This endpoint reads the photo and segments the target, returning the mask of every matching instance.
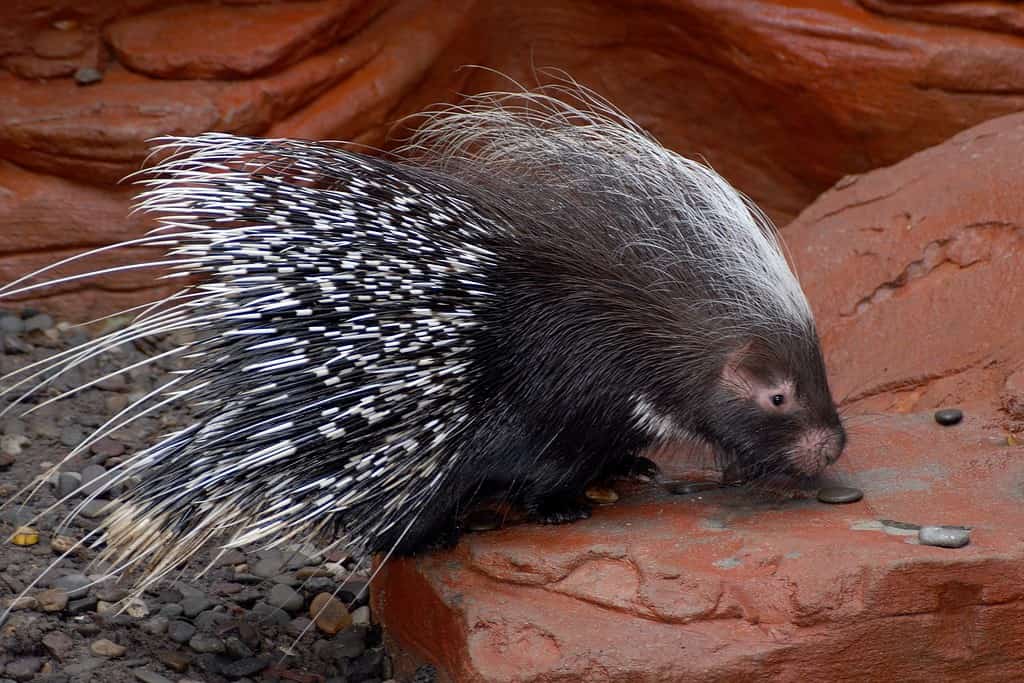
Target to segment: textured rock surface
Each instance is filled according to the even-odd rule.
[[[1024,352],[1024,317],[1019,314],[1024,288],[1021,267],[1024,260],[1024,198],[1019,191],[1024,155],[1024,115],[1016,114],[986,122],[890,167],[842,180],[783,231],[818,319],[837,395],[846,398],[854,412],[870,410],[925,410],[943,405],[976,404],[991,408],[1004,403],[1010,416],[1020,420],[1023,395],[1019,371]]]
[[[839,396],[847,395],[851,445],[830,478],[864,491],[863,501],[838,507],[802,500],[771,504],[734,490],[675,497],[654,488],[637,489],[585,522],[558,528],[526,526],[469,536],[451,553],[385,566],[376,596],[377,611],[391,636],[416,657],[426,657],[460,681],[602,681],[869,680],[882,671],[886,680],[999,680],[1024,666],[1024,544],[1024,447],[1007,445],[1007,428],[1019,431],[1024,392],[1019,362],[1024,355],[1024,319],[1017,312],[1024,297],[1023,201],[1018,190],[1024,155],[1024,113],[987,122],[889,168],[845,180],[821,197],[784,231],[819,319]],[[918,546],[916,525],[971,526],[971,545],[957,550]],[[950,428],[936,424],[931,409],[940,405],[966,406],[964,421]]]
[[[592,519],[565,527],[524,526],[469,536],[452,552],[414,561],[394,561],[382,571],[374,605],[392,637],[420,656],[426,656],[459,681],[603,681],[872,680],[884,670],[886,680],[951,680],[1000,681],[1024,665],[1024,550],[1018,534],[1023,524],[1024,449],[990,445],[984,419],[969,418],[959,427],[940,428],[927,413],[879,419],[863,427],[833,478],[864,490],[862,502],[834,507],[814,501],[755,502],[749,493],[733,490],[674,497],[651,487],[627,492],[616,506],[598,509]],[[918,545],[917,531],[896,525],[970,525],[972,545],[956,550]]]
[[[0,194],[19,223],[0,242],[2,280],[81,247],[111,241],[137,232],[124,216],[125,192],[113,184],[143,162],[148,136],[224,130],[247,134],[346,139],[373,145],[389,144],[393,122],[432,103],[507,83],[492,74],[457,69],[464,64],[489,65],[529,83],[533,66],[562,68],[616,102],[675,150],[703,156],[781,221],[793,216],[841,176],[891,163],[971,125],[1024,106],[1024,48],[1019,7],[1013,2],[946,3],[869,0],[816,3],[775,0],[662,0],[650,3],[533,1],[512,3],[435,0],[325,0],[229,3],[132,0],[126,2],[17,0],[0,5],[0,158],[38,175],[53,203],[39,225],[20,220],[26,211],[6,172],[0,179]],[[58,310],[80,318],[155,294],[129,278],[110,299],[80,282],[81,299],[62,298]],[[104,207],[82,241],[79,231],[57,228],[70,202],[88,216],[95,205]],[[17,243],[45,232],[51,242],[28,254]],[[82,69],[96,69],[102,80],[82,87],[72,77]]]

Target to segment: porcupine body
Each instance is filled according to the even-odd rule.
[[[217,535],[229,545],[278,542],[322,532],[338,536],[356,553],[411,553],[447,537],[461,507],[482,492],[501,492],[540,522],[568,521],[588,514],[578,499],[587,483],[633,468],[644,448],[678,439],[701,438],[751,477],[778,472],[812,476],[840,455],[846,438],[832,401],[810,309],[764,218],[718,175],[665,149],[608,105],[580,89],[483,95],[429,117],[398,160],[372,158],[324,144],[212,134],[164,141],[172,154],[147,174],[140,208],[157,214],[163,226],[140,242],[165,245],[176,273],[203,277],[120,331],[93,342],[86,355],[153,332],[190,329],[196,340],[168,353],[186,357],[191,368],[98,431],[94,439],[156,404],[182,400],[195,408],[196,422],[159,440],[109,474],[106,485],[137,474],[142,480],[105,520],[106,556],[118,566],[143,565],[150,581],[165,574]],[[74,354],[54,359],[49,372],[57,373],[82,359]],[[550,95],[577,100],[572,107]]]

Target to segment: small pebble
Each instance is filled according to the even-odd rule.
[[[7,604],[9,609],[12,611],[29,610],[34,610],[38,608],[38,600],[32,596],[19,596],[10,599]]]
[[[934,418],[937,423],[944,426],[950,426],[955,425],[961,422],[963,418],[963,412],[959,409],[952,408],[939,410],[934,413]]]
[[[199,633],[193,636],[189,641],[189,645],[192,650],[200,654],[207,653],[214,653],[219,654],[225,652],[225,644],[221,639],[213,636]]]
[[[266,658],[256,657],[247,657],[230,663],[223,666],[222,670],[224,675],[233,679],[238,679],[242,677],[255,675],[269,666],[270,660]]]
[[[94,519],[102,516],[113,510],[115,506],[111,501],[94,499],[82,506],[80,513],[82,517],[89,519]]]
[[[55,579],[50,583],[51,587],[60,589],[66,592],[71,599],[77,599],[85,596],[92,582],[88,577],[80,573],[69,573]]]
[[[722,484],[715,482],[671,482],[666,485],[666,490],[673,495],[687,495],[721,488]]]
[[[169,620],[166,616],[160,615],[156,615],[144,621],[140,625],[140,629],[146,633],[156,636],[160,636],[167,633],[169,624]]]
[[[109,480],[106,469],[102,465],[94,464],[89,464],[81,471],[82,493],[87,495],[99,492],[103,489]]]
[[[181,606],[177,604],[165,604],[160,607],[159,614],[168,618],[172,619],[182,616],[183,610]]]
[[[43,314],[37,314],[27,318],[24,322],[24,330],[27,332],[38,330],[45,330],[53,327],[53,320],[49,315]]]
[[[63,659],[70,654],[73,647],[73,640],[66,633],[59,631],[53,631],[42,637],[42,644],[51,654],[59,659]]]
[[[38,531],[31,527],[24,526],[18,528],[13,535],[11,539],[14,544],[18,546],[30,546],[38,544],[39,540],[39,535]]]
[[[466,528],[472,532],[480,532],[498,529],[501,525],[501,518],[494,510],[475,510],[468,515],[466,522]]]
[[[239,637],[231,636],[224,640],[225,654],[235,659],[240,659],[253,656],[253,652]]]
[[[145,669],[135,669],[133,672],[136,678],[144,683],[172,683],[171,680],[153,671]]]
[[[25,328],[24,323],[19,316],[10,314],[2,314],[0,317],[0,332],[12,334],[19,334],[23,332]]]
[[[90,85],[102,81],[103,75],[98,69],[91,67],[82,67],[75,71],[74,78],[75,82],[81,86]]]
[[[50,588],[42,591],[36,595],[40,608],[45,612],[53,613],[61,611],[65,609],[69,601],[68,593],[63,590],[56,588]]]
[[[90,644],[90,651],[95,655],[114,658],[123,656],[127,648],[107,639],[99,639]]]
[[[260,602],[253,606],[251,612],[253,616],[263,623],[274,624],[281,626],[287,625],[291,618],[288,613],[281,609],[263,602]]]
[[[208,597],[202,595],[200,596],[185,598],[181,603],[184,615],[190,618],[194,618],[200,613],[215,605]]]
[[[817,494],[817,499],[821,502],[831,504],[840,504],[853,503],[859,501],[863,498],[863,493],[860,489],[849,487],[836,486],[834,487],[825,487],[819,490]]]
[[[611,488],[599,486],[590,486],[585,491],[585,496],[588,501],[597,505],[609,505],[618,501],[619,497],[616,491]]]
[[[179,643],[183,643],[187,642],[192,638],[196,631],[195,627],[187,622],[179,620],[171,620],[168,625],[168,637],[173,641]]]
[[[192,661],[192,657],[186,653],[169,650],[165,650],[156,652],[156,656],[159,661],[170,669],[178,673],[183,673],[187,671]]]
[[[318,577],[330,577],[334,575],[328,570],[322,567],[304,567],[296,571],[295,576],[301,580]]]
[[[7,434],[0,438],[0,454],[8,456],[10,459],[7,465],[13,464],[14,460],[12,456],[16,456],[22,453],[24,447],[28,445],[30,441],[27,436],[16,434]]]
[[[270,591],[267,598],[268,603],[289,612],[297,612],[303,608],[304,600],[302,596],[292,588],[283,584],[276,584]]]
[[[59,497],[62,498],[77,493],[82,484],[82,475],[77,472],[68,471],[64,472],[60,472],[58,476],[57,488]]]
[[[93,611],[96,609],[98,601],[95,596],[87,595],[81,598],[69,601],[67,609],[73,614],[80,614],[86,612]]]
[[[365,606],[365,605],[356,609],[351,613],[352,619],[352,623],[355,625],[369,626],[371,622],[371,614],[369,606]]]
[[[918,539],[921,544],[925,545],[948,548],[960,548],[966,546],[970,540],[970,531],[964,528],[935,526],[923,526],[918,533]]]
[[[329,593],[323,592],[314,597],[309,609],[309,615],[319,630],[329,635],[334,635],[352,624],[352,618],[345,606]]]
[[[43,662],[41,658],[37,657],[22,657],[9,662],[3,670],[6,676],[17,681],[27,681],[32,680],[42,667]]]
[[[352,659],[360,656],[366,651],[366,636],[367,632],[364,627],[354,626],[347,628],[329,641],[331,651],[336,658]]]

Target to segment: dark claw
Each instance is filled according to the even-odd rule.
[[[662,468],[658,467],[654,461],[638,455],[630,464],[626,472],[626,476],[644,481],[656,481],[662,474]]]
[[[535,522],[545,524],[563,524],[589,518],[591,514],[591,506],[575,501],[560,501],[543,503],[528,511],[530,519]]]

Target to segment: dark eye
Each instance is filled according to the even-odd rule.
[[[785,401],[785,396],[782,394],[775,394],[771,396],[771,403],[775,406],[781,406]]]

